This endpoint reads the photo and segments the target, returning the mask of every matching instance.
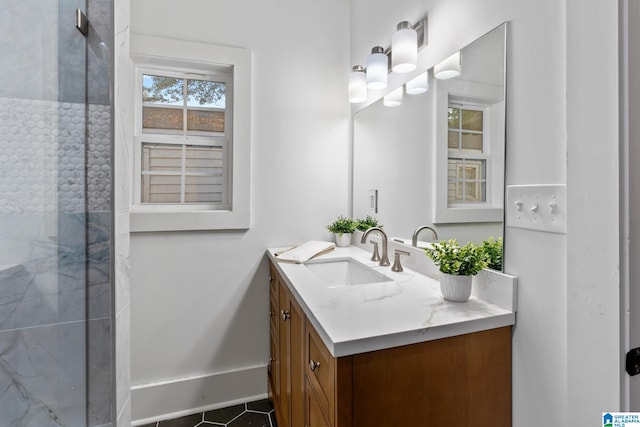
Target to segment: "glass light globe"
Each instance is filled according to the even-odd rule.
[[[415,95],[424,93],[428,91],[429,87],[429,74],[427,70],[406,83],[405,88],[407,94],[411,95]]]
[[[384,54],[384,50],[381,46],[372,47],[371,53],[367,59],[366,75],[367,87],[374,90],[380,90],[386,88],[387,84],[388,66],[388,58],[386,54]]]
[[[417,66],[417,53],[418,47],[417,36],[417,32],[413,29],[408,21],[398,23],[397,30],[392,37],[392,71],[399,73],[407,73],[415,70]]]
[[[388,94],[383,98],[383,103],[385,106],[392,107],[400,106],[402,104],[403,96],[403,87],[401,86]]]
[[[367,87],[365,74],[363,66],[354,66],[350,74],[349,79],[349,84],[348,88],[349,92],[349,101],[352,103],[356,103],[363,102],[367,100]]]

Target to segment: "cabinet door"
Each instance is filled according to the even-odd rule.
[[[289,293],[288,295],[288,303],[290,315],[289,324],[289,363],[291,387],[290,399],[291,415],[291,427],[295,427],[302,426],[304,421],[304,408],[305,404],[304,397],[305,388],[304,375],[304,350],[305,328],[305,318],[302,310]]]
[[[329,351],[324,345],[317,333],[311,324],[307,322],[305,357],[305,364],[304,368],[306,372],[310,386],[316,394],[317,404],[322,411],[326,416],[329,422],[333,424],[334,377],[334,360]]]
[[[277,397],[280,410],[280,416],[278,423],[280,427],[292,427],[291,422],[291,378],[290,355],[290,321],[291,315],[290,306],[290,301],[286,287],[280,280],[279,283],[279,323],[279,338],[278,351],[280,355],[279,379],[280,387],[280,393]]]
[[[279,338],[277,347],[280,361],[279,370],[279,377],[280,393],[277,397],[280,415],[279,424],[283,427],[295,427],[302,426],[304,422],[304,392],[305,388],[304,381],[304,358],[305,318],[302,310],[291,295],[286,285],[279,279],[279,286]]]
[[[274,401],[280,394],[280,377],[279,332],[279,282],[277,274],[272,265],[271,269],[270,288],[270,304],[269,308],[270,330],[270,357],[268,367],[269,384],[270,388],[270,396]]]
[[[321,408],[316,395],[311,387],[307,382],[306,406],[305,427],[330,427],[330,425],[327,421],[323,409]]]

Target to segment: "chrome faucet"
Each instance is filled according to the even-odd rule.
[[[434,237],[434,241],[438,241],[438,236],[436,230],[429,226],[420,226],[414,231],[412,239],[412,245],[413,247],[417,247],[418,236],[421,231],[427,229],[431,230],[431,233],[432,231]]]
[[[377,231],[381,235],[382,243],[382,255],[379,264],[381,266],[389,266],[390,262],[388,258],[388,239],[386,233],[379,227],[371,227],[365,231],[361,239],[362,244],[366,243],[367,236],[372,232]]]

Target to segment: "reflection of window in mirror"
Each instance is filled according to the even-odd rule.
[[[502,211],[504,186],[504,92],[501,86],[452,79],[437,81],[435,87],[435,169],[434,192],[435,196],[434,215],[436,223],[497,222],[502,221]]]
[[[487,190],[488,182],[487,166],[489,162],[489,151],[490,144],[485,133],[485,121],[489,122],[489,111],[487,107],[458,103],[450,98],[447,117],[448,125],[448,141],[447,200],[449,207],[461,206],[467,204],[487,203]]]

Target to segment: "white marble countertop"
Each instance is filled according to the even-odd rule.
[[[329,288],[302,264],[277,263],[273,254],[283,248],[268,249],[268,255],[287,284],[327,347],[335,357],[339,357],[496,328],[515,324],[515,307],[499,306],[473,295],[467,303],[456,303],[443,300],[438,281],[405,267],[404,272],[394,273],[390,267],[380,267],[377,262],[370,261],[370,253],[360,248],[352,246],[338,249],[321,257],[325,259],[351,257],[394,280],[387,282]],[[499,286],[489,285],[489,291],[495,293],[508,286]],[[504,292],[514,292],[512,288]]]

